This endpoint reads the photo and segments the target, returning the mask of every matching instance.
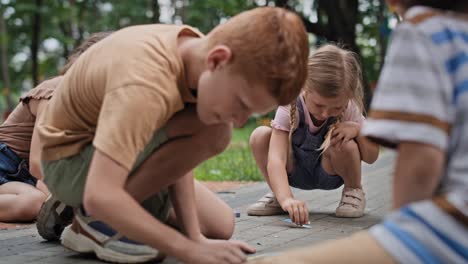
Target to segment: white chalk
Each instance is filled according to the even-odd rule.
[[[309,224],[302,225],[298,225],[293,222],[292,221],[291,219],[287,218],[283,220],[281,220],[289,225],[289,226],[299,228],[311,228],[310,224],[310,220],[308,223]]]

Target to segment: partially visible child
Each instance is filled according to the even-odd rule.
[[[61,237],[63,246],[81,253],[94,253],[102,260],[123,263],[138,263],[160,258],[166,253],[186,263],[243,263],[246,259],[245,253],[255,252],[254,248],[240,241],[227,241],[234,231],[234,216],[231,210],[220,210],[216,199],[205,199],[197,192],[191,171],[203,161],[221,152],[230,141],[233,123],[242,125],[253,112],[264,113],[281,104],[286,104],[297,96],[306,79],[306,64],[309,51],[307,36],[302,20],[292,12],[281,8],[265,7],[243,12],[218,26],[205,36],[192,27],[160,24],[131,26],[118,31],[85,52],[65,75],[56,93],[47,106],[38,126],[42,147],[42,164],[46,184],[55,199],[76,209],[72,224],[65,228]],[[167,225],[171,203],[177,225],[179,232]]]
[[[468,88],[468,2],[464,0],[386,0],[404,17],[404,21],[394,31],[386,60],[372,104],[369,121],[363,130],[364,134],[386,146],[398,148],[393,185],[393,212],[380,224],[350,237],[286,253],[281,256],[264,259],[255,263],[386,263],[468,263]]]
[[[41,115],[42,110],[52,96],[53,92],[62,79],[62,75],[69,69],[78,56],[93,44],[110,34],[106,32],[92,34],[82,45],[75,50],[68,60],[66,65],[60,71],[60,76],[44,81],[36,87],[28,92],[20,98],[20,102],[4,123],[0,125],[0,221],[4,222],[25,221],[31,221],[36,218],[41,207],[48,194],[48,190],[42,181],[42,175],[39,164],[39,142],[37,133],[33,133],[37,118]]]
[[[372,164],[378,157],[378,147],[358,135],[365,120],[363,114],[363,88],[361,82],[361,69],[355,54],[334,45],[325,45],[320,48],[309,58],[308,69],[308,78],[301,94],[290,106],[279,106],[271,127],[259,127],[251,134],[250,143],[255,160],[273,193],[269,193],[248,208],[248,215],[270,215],[288,212],[292,220],[297,224],[304,224],[308,222],[309,213],[304,202],[294,198],[289,186],[307,190],[320,189],[329,190],[338,188],[344,184],[341,200],[336,210],[336,215],[340,217],[361,217],[364,213],[366,199],[361,183],[361,160]]]

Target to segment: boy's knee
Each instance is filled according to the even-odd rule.
[[[234,233],[235,225],[234,215],[234,211],[231,209],[227,211],[226,209],[225,216],[223,212],[222,222],[215,226],[205,227],[205,230],[204,235],[212,239],[218,239],[227,240],[231,239]]]
[[[252,147],[250,148],[254,148],[265,143],[265,142],[269,141],[271,134],[271,128],[265,126],[262,126],[258,127],[252,132],[250,137],[249,144]]]
[[[205,130],[204,128],[203,136],[200,143],[207,147],[210,154],[214,155],[218,154],[222,152],[226,149],[230,142],[232,133],[232,129],[231,125],[227,124],[219,124],[215,125],[208,126]]]
[[[231,239],[234,232],[234,220],[233,220],[231,225],[230,225],[223,229],[218,231],[218,232],[214,238],[217,239],[227,240]]]

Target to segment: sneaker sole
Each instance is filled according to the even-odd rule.
[[[143,263],[151,261],[156,260],[157,256],[153,254],[149,255],[145,255],[133,256],[121,253],[105,248],[101,246],[91,239],[81,234],[73,232],[70,225],[64,229],[62,239],[62,245],[67,248],[75,252],[82,253],[95,253],[96,257],[101,260],[113,263]]]
[[[335,212],[335,216],[337,217],[344,218],[359,218],[365,215],[363,214],[365,213],[358,212],[354,213],[346,212]]]
[[[276,210],[277,211],[271,210],[270,211],[263,209],[249,209],[247,212],[248,215],[251,216],[265,216],[280,215],[287,214],[287,212],[280,210],[282,211]]]
[[[70,218],[64,222],[62,221],[56,211],[57,208],[60,204],[60,202],[49,196],[47,200],[42,205],[37,218],[36,227],[41,237],[48,241],[56,241],[60,240],[61,235],[63,231],[64,227],[71,223],[72,219],[72,212]],[[55,223],[54,227],[50,228],[50,224],[47,224],[52,220],[51,217]],[[53,202],[48,200],[53,199]]]

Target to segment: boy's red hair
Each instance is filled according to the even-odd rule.
[[[307,70],[307,60],[309,52],[308,36],[302,21],[299,16],[283,8],[271,7],[262,7],[243,12],[233,17],[224,24],[218,26],[208,34],[208,40],[207,51],[217,45],[226,45],[231,49],[233,57],[232,61],[234,70],[247,77],[249,82],[261,82],[266,85],[274,98],[282,105],[289,103],[297,97],[306,80]]]

